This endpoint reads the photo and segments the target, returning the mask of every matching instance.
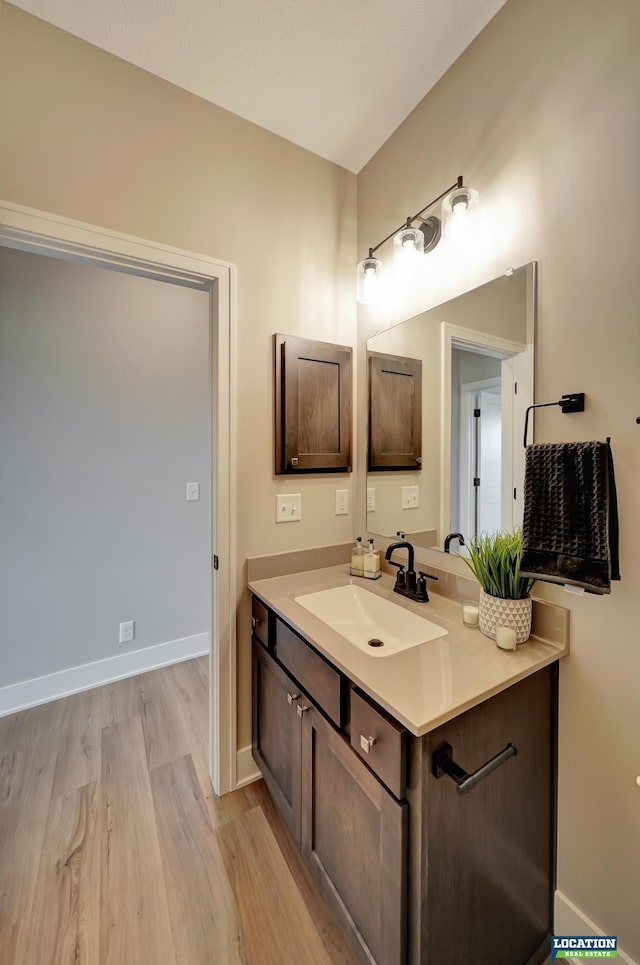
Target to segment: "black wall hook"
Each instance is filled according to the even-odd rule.
[[[527,444],[529,414],[532,409],[554,406],[560,406],[564,414],[571,413],[583,412],[585,408],[585,393],[573,393],[563,395],[560,400],[556,402],[535,404],[530,406],[526,409],[523,445],[526,450]]]

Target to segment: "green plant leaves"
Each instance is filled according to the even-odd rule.
[[[474,537],[468,543],[469,558],[461,556],[487,594],[503,599],[522,599],[528,596],[535,580],[520,577],[520,565],[522,549],[522,529],[517,529],[512,532],[500,532],[493,534],[484,533]]]

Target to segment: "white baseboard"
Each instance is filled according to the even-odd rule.
[[[606,934],[561,892],[556,890],[554,898],[554,931],[555,935],[596,937]],[[618,946],[618,953],[617,960],[628,965],[637,965],[637,963]],[[585,960],[564,959],[563,962],[568,962],[574,965],[581,965]]]
[[[239,789],[259,779],[261,775],[252,755],[252,749],[250,744],[237,751],[236,776],[236,789]]]
[[[118,655],[24,681],[0,688],[0,717],[66,696],[90,689],[141,673],[204,655],[209,653],[209,633],[201,633]]]

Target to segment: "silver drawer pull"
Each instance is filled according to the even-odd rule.
[[[255,629],[261,623],[261,619],[254,617],[253,616],[251,620],[252,628]]]
[[[297,709],[297,713],[300,718],[302,718],[305,713],[310,709],[308,705],[298,704],[296,708]]]
[[[295,701],[299,699],[300,695],[295,693],[289,693],[288,691],[287,696],[287,700],[289,705],[292,706]]]
[[[371,736],[367,737],[360,735],[360,742],[361,748],[365,753],[369,754],[373,745],[377,744],[377,739]]]

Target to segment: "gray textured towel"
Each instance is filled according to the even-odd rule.
[[[523,544],[521,575],[544,581],[579,586],[592,593],[609,594],[611,580],[619,580],[617,500],[610,445],[604,442],[571,442],[573,443],[531,445],[527,447],[524,495]]]

